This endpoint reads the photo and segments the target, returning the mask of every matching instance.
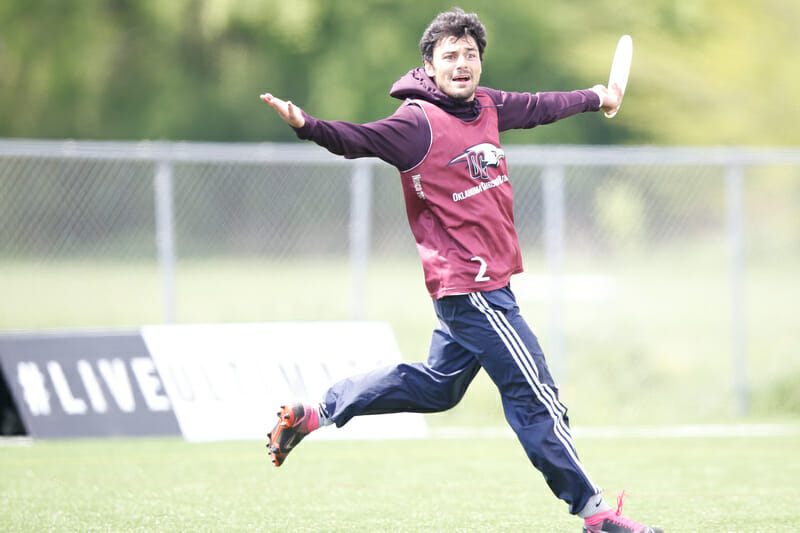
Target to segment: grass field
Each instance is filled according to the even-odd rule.
[[[566,513],[566,506],[551,495],[539,473],[531,467],[515,439],[507,437],[450,439],[435,435],[429,439],[398,441],[305,441],[278,470],[271,466],[260,442],[189,443],[176,439],[72,440],[0,445],[0,519],[3,531],[241,531],[294,532],[580,532],[580,521]],[[670,532],[786,532],[796,530],[800,495],[800,428],[794,426],[789,435],[753,437],[615,438],[575,437],[586,467],[612,500],[617,492],[626,489],[625,514],[664,527]]]
[[[575,431],[606,425],[756,422],[778,421],[796,429],[791,435],[751,437],[619,438],[577,437],[579,451],[594,480],[612,496],[626,488],[625,514],[675,532],[786,532],[798,529],[800,493],[800,368],[795,342],[800,306],[797,259],[747,264],[747,356],[752,408],[748,417],[737,417],[733,407],[729,288],[724,255],[682,250],[680,263],[660,255],[575,263],[566,276],[590,274],[612,280],[613,293],[595,300],[565,300],[566,381],[561,388]],[[188,443],[175,439],[87,440],[48,441],[22,445],[0,444],[0,529],[7,531],[183,531],[432,532],[485,531],[578,532],[581,525],[551,493],[514,438],[480,435],[457,439],[442,438],[442,432],[454,426],[502,428],[505,423],[493,384],[481,373],[456,409],[426,417],[435,437],[422,440],[370,442],[306,441],[279,470],[271,467],[261,442]],[[131,327],[163,321],[159,275],[154,262],[0,262],[0,331],[19,329]],[[351,281],[346,262],[238,260],[179,261],[176,284],[178,319],[184,323],[349,319],[351,311]],[[366,284],[367,318],[390,323],[406,360],[424,360],[435,320],[416,259],[405,262],[371,262]],[[514,281],[524,315],[549,353],[549,306],[527,273]],[[533,275],[547,270],[535,256],[526,262]]]
[[[613,293],[597,300],[565,300],[566,379],[561,391],[576,431],[605,425],[755,422],[778,421],[795,428],[791,435],[750,437],[618,438],[578,437],[578,448],[589,471],[611,497],[626,488],[625,514],[676,532],[784,532],[798,529],[800,489],[800,362],[796,355],[796,335],[800,310],[799,259],[747,263],[747,351],[752,410],[748,417],[738,417],[733,409],[729,288],[724,254],[683,250],[678,261],[661,255],[571,263],[566,276],[590,274],[613,280]],[[376,442],[305,442],[279,470],[271,467],[261,442],[188,443],[175,439],[87,440],[46,441],[20,445],[0,442],[0,531],[340,531],[371,532],[490,531],[577,532],[581,525],[552,494],[513,438],[481,435],[458,439],[442,438],[442,431],[454,426],[503,428],[503,417],[494,385],[481,373],[461,403],[449,412],[425,417],[435,433],[432,439]],[[39,263],[7,261],[0,263],[0,331],[75,328],[131,328],[163,321],[158,270],[153,262],[64,261]],[[179,323],[349,319],[351,282],[346,262],[239,260],[179,261],[176,286]],[[390,323],[406,360],[424,360],[435,319],[415,257],[406,262],[372,261],[367,281],[367,318]],[[548,304],[523,275],[514,281],[524,315],[549,353]],[[535,255],[526,262],[530,274],[547,270]]]

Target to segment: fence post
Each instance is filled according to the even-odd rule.
[[[164,321],[168,323],[176,323],[175,280],[175,249],[172,166],[170,161],[157,161],[154,182],[155,206],[156,240],[161,281]]]
[[[544,168],[543,185],[543,219],[544,243],[548,280],[548,295],[550,322],[546,352],[551,363],[555,380],[561,386],[565,385],[567,378],[567,368],[563,312],[564,304],[564,226],[565,222],[564,167],[559,165],[551,165]]]
[[[371,216],[371,184],[372,170],[368,161],[362,160],[357,160],[354,165],[351,180],[351,202],[349,228],[351,275],[351,318],[355,320],[363,320],[366,316],[366,284],[369,247]]]
[[[744,258],[744,208],[743,203],[744,176],[743,167],[739,164],[730,164],[726,169],[725,177],[726,187],[727,229],[728,234],[731,299],[731,332],[733,384],[737,414],[746,415],[749,409],[749,400],[747,362],[746,308]]]

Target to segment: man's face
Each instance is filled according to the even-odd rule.
[[[481,71],[481,62],[477,45],[471,36],[457,37],[452,36],[443,39],[437,43],[433,51],[432,62],[425,61],[425,72],[432,77],[440,90],[454,99],[465,101],[472,101],[479,82]]]

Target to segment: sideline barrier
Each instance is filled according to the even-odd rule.
[[[316,404],[329,385],[338,379],[402,361],[389,324],[371,322],[272,323],[145,326],[133,331],[23,333],[0,335],[0,363],[10,394],[29,436],[36,438],[104,436],[181,435],[191,441],[263,439],[276,421],[275,413],[282,402],[301,401]],[[341,429],[319,431],[308,438],[410,438],[426,436],[427,430],[422,414],[401,414],[356,418]]]
[[[105,436],[180,435],[179,426],[152,359],[140,335],[130,332],[29,333],[0,336],[0,362],[11,396],[28,435],[35,438]]]

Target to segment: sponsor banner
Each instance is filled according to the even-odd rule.
[[[281,323],[186,325],[157,325],[143,327],[142,335],[162,379],[185,438],[194,441],[233,439],[264,439],[277,420],[276,413],[282,403],[298,401],[317,405],[328,387],[338,380],[383,366],[400,363],[402,359],[389,324],[370,322]],[[419,414],[403,413],[387,415],[357,417],[340,429],[326,428],[313,434],[308,438],[404,438],[425,436],[427,431],[423,416]]]
[[[164,385],[139,333],[83,332],[79,333],[16,334],[0,336],[0,363],[10,391],[28,434],[34,438],[57,437],[173,435],[181,433]]]

